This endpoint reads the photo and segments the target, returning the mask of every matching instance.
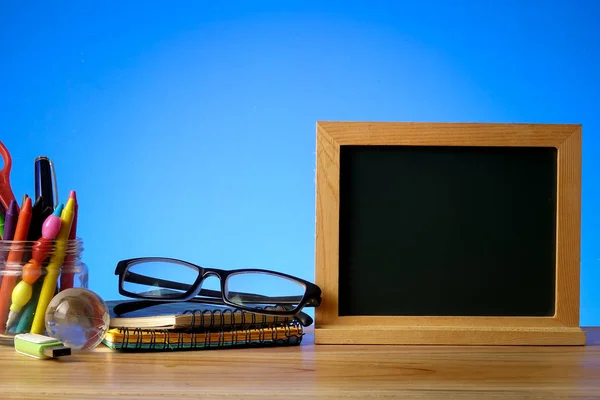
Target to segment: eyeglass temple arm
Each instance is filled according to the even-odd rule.
[[[145,308],[162,304],[171,303],[166,301],[142,300],[134,301],[118,303],[113,308],[114,315],[120,315],[139,310]],[[301,311],[293,316],[305,327],[312,325],[313,321],[312,317]],[[224,303],[218,299],[209,299],[194,298],[187,301],[189,302],[211,304],[216,304],[220,305]]]
[[[253,294],[240,292],[230,292],[228,297],[239,297],[241,301],[248,303],[259,304],[267,302],[273,302],[283,304],[296,304],[302,300],[302,296],[286,296],[272,297]],[[127,281],[140,284],[144,284],[150,286],[156,286],[187,291],[190,289],[191,285],[157,278],[153,278],[138,274],[137,273],[127,272],[124,278]],[[221,292],[207,289],[201,289],[197,296],[203,296],[221,298],[222,296]]]

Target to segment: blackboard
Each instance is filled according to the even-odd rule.
[[[322,288],[322,301],[315,311],[315,344],[530,345],[584,345],[587,339],[580,325],[580,278],[582,139],[582,125],[573,124],[317,121],[316,133],[315,283]]]
[[[552,147],[412,146],[341,145],[339,156],[339,316],[551,316],[555,313],[557,178],[557,149]]]

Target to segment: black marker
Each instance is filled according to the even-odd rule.
[[[35,198],[41,197],[45,208],[50,206],[53,210],[56,205],[54,201],[55,199],[56,181],[53,175],[54,170],[51,162],[49,158],[45,156],[40,156],[35,159],[34,168],[35,190]]]

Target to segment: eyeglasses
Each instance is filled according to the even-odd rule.
[[[312,324],[312,318],[301,311],[306,306],[318,307],[321,301],[321,289],[311,282],[283,273],[259,269],[247,269],[225,270],[203,267],[184,261],[171,258],[153,257],[146,257],[122,260],[116,265],[115,274],[119,276],[119,293],[130,298],[141,299],[141,301],[120,303],[114,307],[115,314],[119,315],[155,305],[170,302],[181,302],[186,301],[210,304],[224,304],[242,310],[262,314],[280,316],[294,316],[305,326]],[[220,290],[202,289],[203,284],[207,277],[216,276],[220,282]]]

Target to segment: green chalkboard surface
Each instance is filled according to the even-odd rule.
[[[339,302],[339,315],[420,316],[553,316],[555,307],[557,148],[535,147],[370,146],[341,145],[340,151]]]

